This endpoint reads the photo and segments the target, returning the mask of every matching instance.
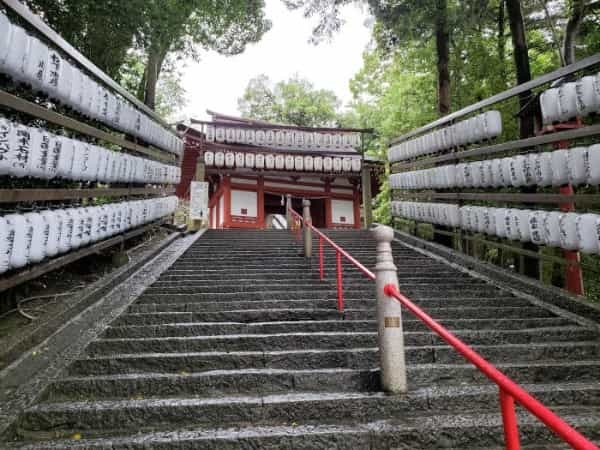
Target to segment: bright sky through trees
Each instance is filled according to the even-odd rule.
[[[249,80],[262,73],[267,73],[272,80],[287,80],[296,74],[311,81],[316,88],[332,90],[346,104],[351,98],[348,81],[362,68],[362,53],[370,41],[371,30],[365,25],[369,18],[366,11],[352,5],[345,7],[343,13],[346,24],[331,42],[323,42],[316,46],[309,42],[314,21],[304,19],[301,11],[289,11],[280,0],[267,0],[266,16],[273,21],[273,27],[258,44],[249,45],[243,54],[232,57],[221,56],[214,52],[202,52],[200,63],[188,61],[183,69],[183,86],[188,94],[189,102],[184,110],[176,116],[201,118],[205,116],[205,109],[212,109],[220,112],[234,114],[238,113],[237,99],[242,96]]]

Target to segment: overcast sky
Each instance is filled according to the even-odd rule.
[[[300,11],[288,11],[280,0],[266,0],[266,14],[273,24],[271,30],[256,44],[249,46],[243,54],[231,57],[225,57],[213,52],[204,52],[200,62],[188,62],[183,69],[183,85],[188,94],[189,102],[180,117],[206,118],[205,111],[209,109],[227,114],[237,114],[237,99],[241,97],[250,79],[262,73],[266,74],[275,82],[290,78],[297,73],[313,82],[317,88],[332,89],[345,104],[351,98],[348,82],[362,66],[362,54],[370,39],[370,29],[365,25],[368,18],[367,13],[357,6],[351,5],[344,8],[343,14],[346,24],[331,42],[323,42],[316,46],[308,42],[315,22],[311,19],[305,19]]]

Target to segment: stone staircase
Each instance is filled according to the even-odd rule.
[[[300,246],[287,231],[231,231],[208,231],[86,349],[88,350],[45,390],[39,402],[24,412],[5,438],[11,448],[54,449],[426,449],[439,448],[484,449],[502,448],[503,440],[497,388],[407,312],[403,317],[410,392],[403,396],[390,396],[379,391],[374,284],[346,263],[344,268],[345,312],[336,311],[335,260],[332,250],[326,250],[327,283],[318,281],[317,258],[308,260],[300,255]],[[588,436],[600,440],[600,340],[597,332],[398,243],[394,248],[401,289],[428,312]],[[369,267],[375,266],[374,242],[366,231],[329,231],[331,237]],[[534,449],[566,448],[529,414],[518,413],[524,447]]]

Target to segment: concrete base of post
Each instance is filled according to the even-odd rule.
[[[393,298],[387,296],[384,292],[384,287],[388,284],[398,285],[397,270],[393,260],[391,245],[394,235],[393,229],[387,226],[378,226],[372,232],[377,243],[377,263],[375,268],[376,280],[378,336],[382,388],[387,392],[399,394],[407,391],[406,367],[401,310],[401,305]]]
[[[303,209],[303,222],[304,220],[303,233],[304,256],[310,258],[312,255],[312,229],[307,225],[311,224],[311,220],[310,207],[311,203],[310,200],[304,199],[302,203]]]

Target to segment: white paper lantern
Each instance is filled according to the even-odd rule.
[[[541,94],[540,99],[540,103],[542,114],[542,120],[544,125],[550,125],[558,121],[560,117],[558,89],[553,88],[547,90]]]
[[[235,154],[231,152],[226,152],[225,155],[225,166],[228,168],[233,168],[235,163]]]
[[[333,161],[331,157],[324,157],[323,160],[323,170],[326,172],[331,172],[333,168]]]
[[[70,211],[73,217],[73,230],[70,245],[71,249],[76,249],[81,247],[84,237],[86,227],[85,218],[83,214],[83,208],[72,208]]]
[[[313,156],[305,156],[304,159],[304,170],[312,172],[314,169],[314,161]]]
[[[585,184],[589,177],[590,170],[588,148],[586,147],[577,147],[569,150],[567,156],[567,165],[569,181],[574,185]]]
[[[591,253],[600,253],[600,216],[595,214],[584,214],[578,216],[576,222],[577,237],[579,242],[579,248],[582,252],[590,254]]]
[[[315,156],[314,159],[314,170],[317,172],[319,172],[323,170],[323,157],[319,156]]]
[[[564,84],[558,88],[559,106],[559,121],[564,122],[576,117],[577,113],[577,107],[576,100],[577,102],[576,83],[569,82]]]
[[[30,174],[32,153],[34,148],[39,148],[41,138],[41,134],[34,129],[23,125],[18,125],[14,132],[14,145],[11,146],[11,150],[9,154],[10,170],[10,175],[18,177],[23,177]]]
[[[471,181],[471,185],[475,188],[481,188],[483,185],[483,163],[479,161],[475,162],[469,163],[470,169]]]
[[[546,240],[546,244],[551,246],[558,247],[562,244],[561,243],[560,222],[564,214],[560,212],[554,211],[546,214],[544,220],[543,226],[545,234]]]
[[[236,167],[241,168],[245,167],[244,166],[245,161],[245,157],[244,153],[238,152],[235,155],[235,163]]]
[[[13,236],[13,243],[9,261],[10,267],[13,269],[23,267],[29,263],[29,257],[33,234],[33,226],[23,215],[17,214],[11,214],[4,217],[10,229]]]
[[[6,15],[0,12],[0,71],[4,73],[4,66],[6,58],[10,50],[10,45],[12,34],[12,25]]]
[[[92,240],[92,225],[93,219],[91,211],[91,208],[83,207],[81,213],[84,220],[84,224],[81,241],[81,246],[85,246],[89,244]]]
[[[509,210],[505,208],[498,208],[494,210],[494,216],[495,214],[494,220],[496,229],[495,234],[500,237],[507,238],[510,233],[510,221]],[[507,226],[507,216],[508,218],[508,229]]]
[[[586,76],[577,81],[576,86],[576,105],[578,114],[582,116],[586,116],[596,111],[600,110],[600,97],[596,91],[596,76]]]
[[[350,158],[343,158],[342,161],[342,170],[345,172],[351,172],[352,170],[352,159]]]
[[[70,245],[71,243],[74,226],[74,219],[71,210],[62,209],[55,211],[60,218],[61,225],[61,232],[58,244],[58,253],[64,253],[69,251],[71,247]]]
[[[543,211],[531,211],[529,214],[529,234],[531,242],[538,245],[544,244],[546,241],[546,236],[544,226],[545,217],[547,213]]]
[[[275,168],[278,170],[283,170],[285,167],[285,159],[284,155],[279,154],[275,156]]]
[[[351,168],[353,172],[360,172],[362,168],[362,160],[359,158],[352,158],[351,163]]]
[[[525,186],[527,183],[527,170],[528,158],[522,155],[518,155],[509,159],[510,177],[512,186],[517,187]]]
[[[48,154],[50,143],[50,136],[47,131],[37,128],[30,128],[31,137],[30,144],[28,175],[37,178],[47,178],[46,169]]]
[[[29,37],[23,28],[12,24],[11,30],[12,30],[10,43],[8,46],[8,53],[4,59],[3,70],[6,73],[16,80],[22,81],[23,77],[23,66],[29,50],[30,41]]]
[[[59,244],[62,228],[62,220],[60,215],[55,211],[47,210],[40,213],[49,227],[47,229],[48,233],[45,237],[45,253],[47,257],[53,257],[57,255],[59,250]]]
[[[568,160],[568,150],[556,150],[551,153],[552,174],[552,184],[555,186],[560,186],[569,183]]]
[[[0,117],[0,175],[7,175],[10,173],[11,165],[11,147],[15,147],[16,145],[15,125],[7,119]],[[0,21],[3,16],[0,13]]]
[[[294,156],[292,155],[285,155],[285,169],[288,170],[294,170]]]
[[[275,168],[275,155],[271,154],[267,154],[265,157],[265,164],[266,168],[270,170]]]
[[[588,151],[588,156],[589,160],[588,164],[589,170],[589,174],[587,182],[591,185],[596,185],[600,184],[600,144],[589,146]]]
[[[534,164],[534,178],[537,185],[543,187],[552,185],[553,181],[552,158],[552,152],[543,152],[545,153],[533,154],[535,155],[533,160]]]
[[[0,217],[0,274],[1,274],[9,270],[10,266],[10,257],[12,252],[12,248],[14,236],[14,232],[7,222],[3,217]],[[3,26],[2,19],[3,16],[0,13],[0,27]],[[0,41],[2,36],[0,34]]]
[[[254,168],[255,164],[255,154],[250,152],[245,154],[245,167],[250,168]]]
[[[500,187],[505,185],[503,174],[503,166],[502,159],[494,159],[491,161],[492,169],[492,187]]]
[[[294,159],[294,167],[296,171],[303,171],[304,169],[304,157],[300,156],[296,156]]]
[[[255,161],[255,167],[258,169],[264,169],[265,165],[265,155],[263,154],[256,154]]]
[[[45,71],[48,60],[48,56],[49,50],[47,46],[38,39],[34,37],[30,37],[30,44],[29,51],[25,56],[23,72],[23,81],[31,85],[33,90],[42,90],[45,77]]]
[[[342,159],[340,158],[334,157],[332,161],[332,167],[334,172],[341,172],[342,170]]]
[[[560,239],[560,246],[564,249],[571,250],[575,250],[579,248],[579,239],[577,233],[577,220],[580,215],[573,213],[567,213],[562,215],[559,221]]]

